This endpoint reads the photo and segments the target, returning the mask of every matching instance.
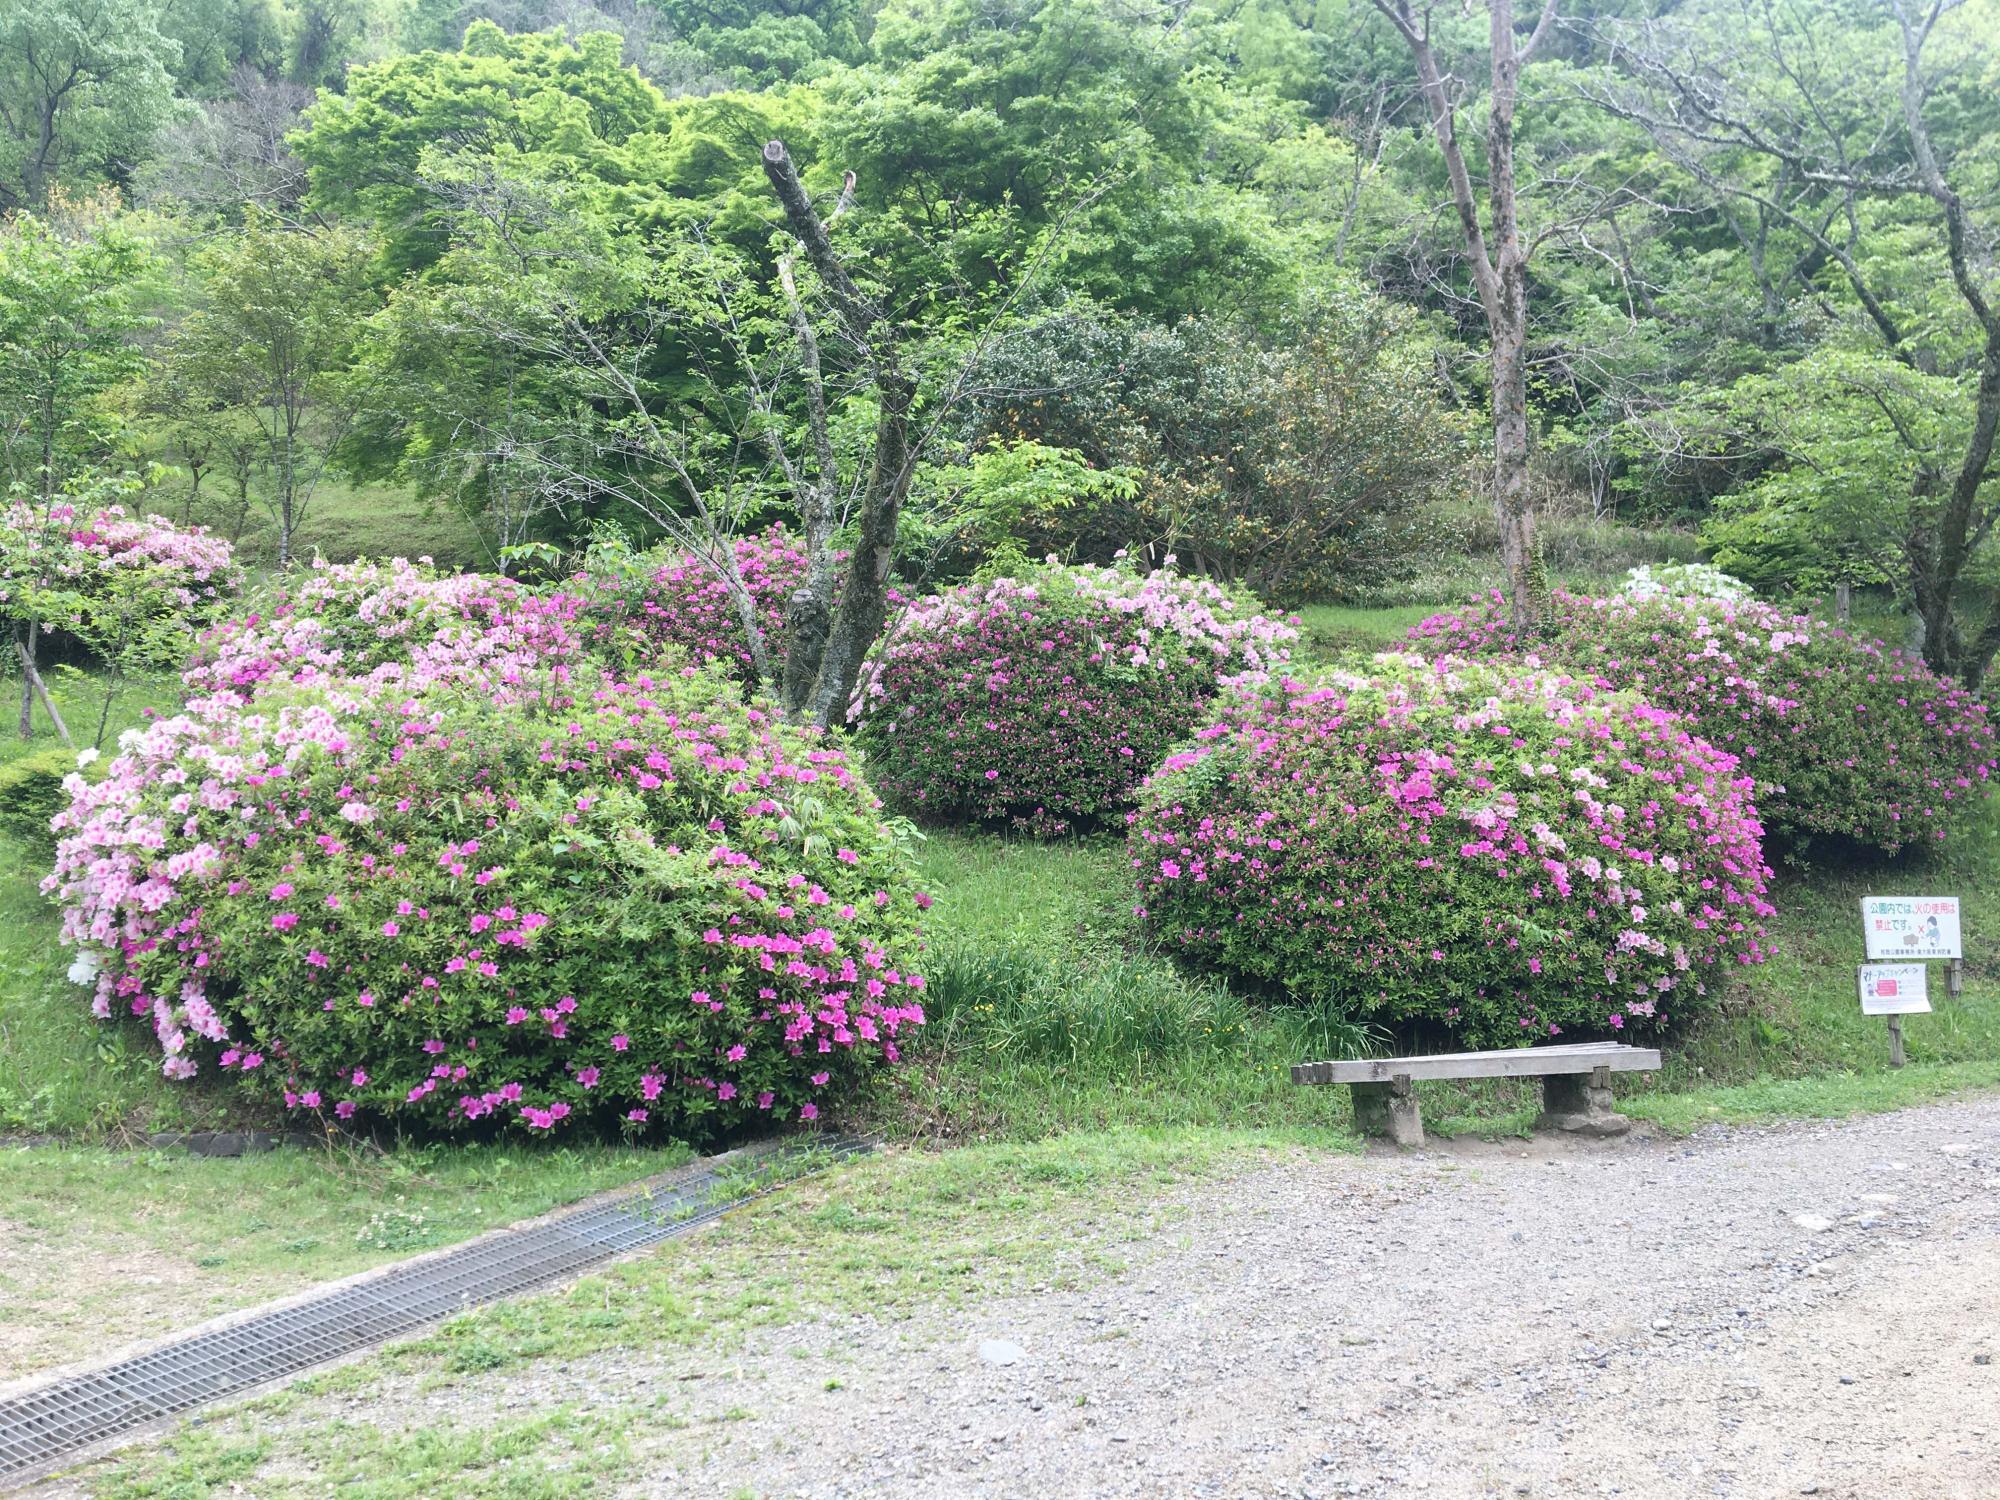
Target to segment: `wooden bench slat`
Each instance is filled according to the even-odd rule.
[[[1657,1070],[1662,1064],[1659,1050],[1612,1042],[1600,1042],[1409,1057],[1323,1061],[1294,1064],[1291,1071],[1295,1084],[1341,1084],[1386,1082],[1396,1077],[1419,1079],[1541,1076],[1590,1073],[1601,1067],[1617,1072]]]

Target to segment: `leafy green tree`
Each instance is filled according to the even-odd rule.
[[[394,34],[396,20],[403,7],[400,0],[285,0],[286,72],[291,81],[316,88],[338,89],[350,65],[376,61],[389,50],[388,38]]]
[[[1726,388],[1693,394],[1678,413],[1686,435],[1699,438],[1716,457],[1755,456],[1764,471],[1719,499],[1702,535],[1719,566],[1770,591],[1820,592],[1841,585],[1897,583],[1911,530],[1926,521],[1915,497],[1936,485],[1964,444],[1972,413],[1962,381],[1913,369],[1864,344],[1824,347],[1770,374],[1744,377]]]
[[[1098,468],[1077,451],[1025,439],[1011,442],[991,439],[960,460],[934,464],[916,474],[899,541],[903,576],[930,585],[958,579],[980,568],[1026,566],[1036,560],[1028,552],[1033,542],[1051,535],[1082,532],[1100,505],[1137,498],[1141,476],[1133,468]]]
[[[1832,467],[1905,477],[1904,494],[1881,497],[1882,522],[1852,539],[1865,552],[1885,529],[1896,534],[1901,591],[1918,621],[1926,663],[1977,687],[2000,650],[2000,600],[1988,586],[2000,491],[2000,284],[1983,249],[1995,232],[1990,203],[1970,185],[1985,180],[2000,139],[2000,109],[1983,83],[2000,69],[1996,0],[1935,0],[1926,8],[1889,0],[1882,11],[1855,15],[1823,40],[1815,16],[1735,0],[1716,0],[1661,20],[1614,30],[1629,87],[1605,91],[1606,106],[1644,124],[1662,148],[1735,209],[1747,205],[1778,218],[1822,257],[1829,325],[1816,389],[1856,407],[1821,432]],[[1810,467],[1817,448],[1787,443],[1785,461]],[[1759,492],[1782,497],[1795,487],[1767,481]],[[1842,501],[1820,512],[1848,517],[1854,508]],[[1908,372],[1885,381],[1883,359]]]
[[[652,0],[655,7],[684,39],[722,76],[740,84],[760,87],[807,78],[836,64],[861,61],[865,35],[873,27],[867,8],[856,0]]]
[[[545,441],[559,441],[573,393],[565,384],[562,371],[495,329],[513,329],[523,295],[531,293],[508,278],[479,278],[466,284],[441,276],[405,283],[373,321],[361,342],[351,384],[363,396],[347,446],[347,460],[360,475],[405,484],[427,500],[465,511],[491,532],[497,560],[532,540],[544,519],[560,514],[561,487],[546,486],[536,453]]]
[[[263,77],[276,78],[284,69],[286,14],[279,0],[162,0],[157,6],[160,32],[178,45],[178,56],[170,65],[180,94],[194,98],[215,98],[231,93],[239,69],[246,68]]]
[[[241,231],[222,237],[197,256],[198,303],[171,336],[162,355],[171,378],[208,406],[255,433],[268,486],[267,503],[276,524],[278,565],[290,562],[293,536],[305,516],[329,462],[351,424],[359,398],[346,379],[365,318],[379,305],[367,273],[373,246],[351,230],[295,230],[262,213],[252,213]]]
[[[852,172],[877,254],[911,268],[912,287],[950,285],[960,303],[1010,287],[1055,244],[1052,277],[1107,306],[1169,316],[1264,305],[1291,269],[1264,202],[1236,188],[1255,162],[1238,156],[1227,103],[1182,30],[1178,7],[1147,2],[1119,8],[1093,0],[898,0],[878,15],[869,64],[823,80],[815,162]]]
[[[605,184],[611,198],[645,199],[664,172],[666,101],[622,61],[618,37],[597,33],[572,44],[553,33],[509,37],[490,21],[471,24],[458,51],[429,51],[356,70],[341,95],[322,95],[297,146],[312,175],[312,205],[330,215],[357,216],[379,229],[386,266],[397,272],[427,266],[447,248],[450,205],[440,200],[418,171],[426,152],[441,148],[474,158],[491,157],[568,180]]]
[[[1438,400],[1431,378],[1435,349],[1402,308],[1349,284],[1309,295],[1268,331],[1226,319],[1191,320],[1169,327],[1069,313],[1008,341],[981,378],[995,387],[1045,393],[991,405],[987,418],[1005,440],[1026,439],[1080,452],[1094,465],[1138,474],[1132,494],[1068,513],[1026,533],[1030,552],[1073,551],[1102,562],[1120,550],[1175,557],[1190,567],[1288,602],[1326,597],[1401,575],[1434,525],[1434,506],[1464,474],[1466,422]]]
[[[53,218],[19,215],[0,230],[0,448],[12,487],[46,506],[72,475],[108,446],[114,417],[101,398],[141,366],[137,337],[146,322],[137,293],[152,258],[104,198],[73,202],[59,198]]]
[[[161,32],[158,0],[0,0],[0,205],[39,210],[57,183],[88,190],[107,180],[123,181],[145,151],[151,135],[175,113],[173,70],[180,60],[180,44]]]
[[[138,306],[138,287],[148,265],[147,251],[125,231],[112,205],[102,198],[71,204],[57,194],[55,221],[20,214],[0,230],[0,433],[10,485],[9,506],[21,512],[16,530],[34,536],[50,530],[64,498],[107,444],[113,420],[102,399],[114,386],[134,373],[141,360],[136,338],[146,321]],[[31,736],[39,635],[37,616],[17,598],[6,611],[22,676],[18,732]]]

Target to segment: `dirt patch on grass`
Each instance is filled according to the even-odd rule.
[[[102,1355],[116,1346],[141,1340],[208,1317],[237,1292],[249,1299],[262,1294],[269,1281],[251,1285],[222,1284],[188,1257],[171,1254],[116,1234],[65,1233],[58,1236],[0,1215],[0,1371],[19,1376]]]

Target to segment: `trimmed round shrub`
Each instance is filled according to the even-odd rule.
[[[1381,657],[1377,677],[1333,675],[1316,685],[1290,682],[1225,699],[1218,717],[1147,779],[1127,830],[1141,913],[1163,941],[1195,960],[1335,1007],[1354,1017],[1482,1047],[1523,1043],[1571,1032],[1654,1030],[1702,1005],[1720,971],[1763,961],[1767,877],[1749,785],[1730,756],[1693,737],[1674,717],[1637,699],[1543,671]]]
[[[843,753],[820,735],[770,721],[717,672],[621,682],[580,673],[572,695],[505,694],[447,682],[416,698],[384,683],[274,687],[251,703],[217,694],[132,736],[98,785],[72,778],[51,892],[64,903],[63,936],[82,951],[71,977],[93,984],[97,1013],[150,1019],[174,1078],[214,1067],[261,1097],[344,1121],[358,1115],[451,1130],[480,1126],[709,1129],[760,1119],[813,1118],[923,1021],[915,925],[920,904],[902,852]]]
[[[195,697],[225,692],[246,699],[274,684],[310,685],[364,682],[421,691],[446,680],[492,685],[511,690],[558,685],[584,656],[584,637],[576,622],[582,603],[573,594],[539,594],[519,583],[488,575],[446,573],[401,559],[335,564],[318,561],[301,576],[288,577],[257,599],[255,610],[222,622],[204,635],[182,680]]]
[[[646,563],[649,554],[633,559],[643,567],[590,571],[572,580],[572,587],[587,599],[587,621],[599,646],[640,662],[658,659],[663,652],[704,662],[721,662],[745,684],[755,681],[754,656],[728,586],[714,570],[692,555],[680,555],[660,565]],[[789,599],[806,578],[807,556],[786,528],[774,525],[759,533],[735,539],[733,550],[770,655],[781,658]]]
[[[1682,714],[1701,737],[1738,757],[1757,783],[1757,804],[1770,832],[1797,845],[1832,836],[1892,854],[1916,842],[1944,840],[1954,819],[1984,794],[1996,765],[1996,735],[1987,707],[1961,686],[1936,675],[1919,658],[1807,616],[1790,614],[1770,605],[1669,596],[1600,599],[1556,591],[1544,630],[1527,642],[1515,634],[1499,595],[1422,621],[1408,635],[1413,648],[1431,656],[1520,656],[1556,662],[1609,687],[1635,690],[1660,707]]]
[[[1121,569],[1051,564],[1019,576],[995,578],[956,588],[913,606],[870,668],[852,716],[878,789],[901,804],[935,818],[1010,822],[1041,833],[1060,833],[1126,806],[1133,789],[1172,744],[1193,730],[1224,683],[1283,663],[1298,632],[1206,581],[1159,572],[1143,577]]]

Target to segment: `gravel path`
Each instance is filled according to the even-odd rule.
[[[1190,1182],[1156,1205],[1150,1239],[1098,1247],[1125,1260],[1125,1273],[891,1321],[856,1318],[757,1331],[737,1347],[613,1352],[440,1381],[404,1374],[255,1419],[311,1481],[311,1431],[331,1420],[402,1429],[486,1422],[559,1402],[615,1420],[636,1460],[620,1496],[810,1497],[814,1500],[977,1500],[1306,1497],[1830,1497],[1858,1500],[1989,1500],[2000,1495],[2000,1097],[1848,1122],[1709,1132],[1690,1141],[1458,1143],[1413,1156],[1324,1157],[1301,1152],[1232,1177]],[[1067,1236],[1082,1260],[1092,1236],[1074,1223],[1021,1224],[1022,1233]],[[90,1493],[73,1480],[34,1491],[51,1499]]]
[[[1540,1142],[1395,1158],[1294,1161],[1193,1191],[1190,1214],[1116,1281],[1074,1293],[1031,1295],[912,1325],[786,1330],[721,1372],[706,1360],[702,1406],[752,1414],[663,1438],[628,1494],[858,1497],[1697,1496],[1940,1500],[2000,1496],[2000,1099],[1859,1120],[1587,1148]],[[612,1372],[573,1370],[585,1390]]]

